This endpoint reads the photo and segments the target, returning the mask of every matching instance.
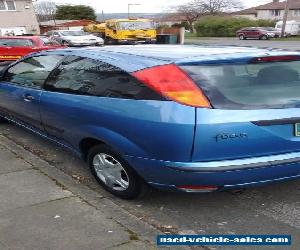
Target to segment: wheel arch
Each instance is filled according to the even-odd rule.
[[[84,160],[86,161],[89,150],[94,146],[98,144],[103,144],[108,146],[121,155],[125,155],[141,157],[147,157],[146,152],[139,146],[134,142],[128,138],[114,131],[101,127],[96,127],[92,126],[86,129],[86,131],[90,131],[81,137],[80,141],[77,141],[78,148]]]

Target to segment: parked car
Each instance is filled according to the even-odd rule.
[[[50,31],[46,33],[47,36],[58,42],[62,45],[67,46],[90,46],[92,45],[101,46],[104,44],[104,40],[100,37],[85,32],[80,30],[53,30],[55,31]]]
[[[259,27],[260,29],[265,30],[269,33],[274,33],[274,38],[278,38],[281,37],[281,29],[276,28],[272,27]],[[284,35],[284,37],[288,37],[292,35],[291,34],[287,32],[285,32]]]
[[[236,32],[237,37],[241,40],[244,40],[249,38],[254,39],[267,40],[275,37],[275,34],[273,32],[269,32],[266,30],[260,28],[254,27],[249,27],[247,28],[243,28]]]
[[[40,36],[2,36],[0,39],[0,65],[6,65],[30,53],[37,52],[44,50],[62,48],[63,46],[54,41],[53,41],[46,37]]]
[[[195,193],[247,188],[253,186],[300,177],[300,53],[249,48],[185,46],[173,45],[149,45],[145,46],[120,46],[116,47],[71,49],[47,51],[28,56],[9,66],[2,74],[0,80],[0,114],[2,118],[11,121],[69,149],[86,160],[97,180],[107,191],[124,198],[134,198],[150,185],[161,189]]]

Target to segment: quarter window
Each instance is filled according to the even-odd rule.
[[[26,87],[35,88],[41,88],[44,82],[47,78],[50,73],[56,66],[62,58],[62,56],[56,55],[51,55],[49,56],[45,56],[31,57],[24,60],[9,68],[4,75],[3,80],[4,81],[12,83]]]
[[[72,56],[67,57],[59,67],[55,69],[45,85],[46,90],[50,91],[68,93],[80,95],[84,95],[130,99],[161,99],[158,94],[157,94],[146,86],[142,84],[132,76],[118,68],[107,63],[87,58]]]

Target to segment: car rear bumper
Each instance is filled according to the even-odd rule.
[[[152,160],[140,158],[127,157],[128,161],[146,181],[147,183],[160,189],[183,191],[179,186],[210,186],[217,187],[217,190],[238,189],[262,185],[273,182],[282,181],[290,179],[300,178],[300,153],[285,154],[263,157],[257,157],[238,160],[209,162],[173,162]]]

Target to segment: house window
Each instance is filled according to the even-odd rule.
[[[0,0],[0,10],[6,10],[6,8],[5,4],[3,0]]]
[[[16,8],[14,0],[0,0],[0,12],[1,10],[3,11],[10,10],[8,11],[16,10]]]
[[[271,10],[271,12],[272,16],[276,16],[276,17],[280,16],[281,11],[279,10]]]
[[[300,16],[300,9],[296,9],[295,11],[294,9],[294,16]]]

